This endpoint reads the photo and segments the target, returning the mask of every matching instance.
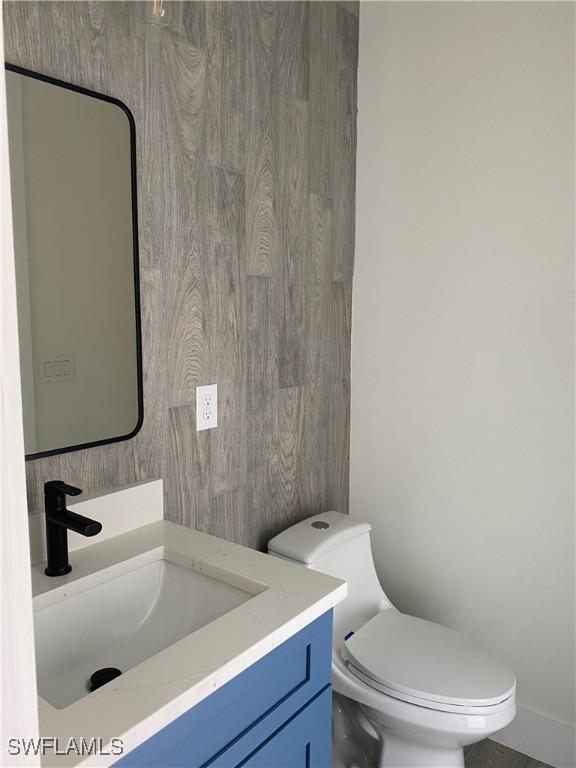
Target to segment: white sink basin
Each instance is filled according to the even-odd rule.
[[[55,591],[48,604],[40,598],[35,601],[35,627],[36,657],[39,695],[53,706],[61,710],[88,694],[90,676],[100,668],[113,667],[125,672],[246,602],[262,590],[246,591],[217,578],[194,570],[194,562],[187,563],[161,549],[144,563],[140,558],[109,569],[95,577],[77,580],[72,590],[64,587]]]

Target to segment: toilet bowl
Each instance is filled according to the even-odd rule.
[[[276,536],[268,544],[268,553],[348,581],[348,597],[335,608],[332,661],[333,711],[333,767],[338,768],[464,768],[463,747],[488,737],[509,724],[515,716],[515,680],[513,672],[465,634],[400,612],[391,603],[382,589],[375,571],[370,542],[370,525],[332,511],[302,521]]]

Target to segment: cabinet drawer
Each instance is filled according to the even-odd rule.
[[[331,761],[331,690],[329,686],[267,739],[246,756],[239,759],[241,747],[246,745],[240,744],[209,764],[211,768],[329,768]]]
[[[240,740],[258,724],[259,744],[279,728],[331,681],[332,615],[331,611],[325,614],[185,713],[117,762],[116,766],[142,768],[196,768],[213,763],[214,759]]]

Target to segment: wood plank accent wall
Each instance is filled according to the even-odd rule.
[[[134,113],[137,133],[144,361],[145,417],[143,429],[134,440],[27,463],[29,506],[39,508],[43,481],[59,477],[92,493],[149,478],[164,477],[166,518],[245,544],[262,548],[268,537],[295,521],[328,508],[348,510],[351,280],[353,271],[356,126],[357,3],[341,2],[167,2],[163,28],[151,26],[152,2],[4,2],[7,61],[121,98]],[[195,385],[214,382],[219,388],[219,427],[214,431],[195,432]]]

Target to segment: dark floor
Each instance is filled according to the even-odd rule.
[[[487,739],[465,749],[465,760],[466,768],[552,768],[544,763]]]

